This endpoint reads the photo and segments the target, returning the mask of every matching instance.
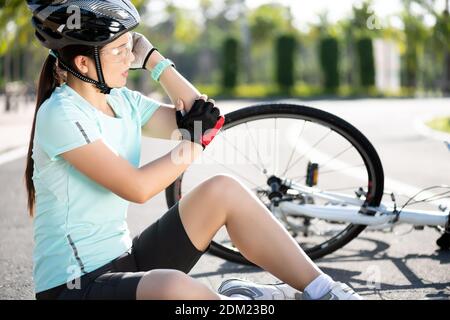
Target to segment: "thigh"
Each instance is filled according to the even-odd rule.
[[[135,300],[138,285],[140,281],[144,276],[146,272],[107,272],[91,280],[80,283],[82,284],[77,288],[65,288],[63,292],[59,295],[58,300]]]
[[[133,239],[133,244],[132,253],[135,258],[138,271],[148,271],[154,269],[175,269],[188,273],[200,258],[209,248],[209,246],[203,251],[199,251],[193,244],[186,232],[181,221],[178,208],[178,202],[168,210],[164,215]]]
[[[146,272],[138,272],[134,257],[129,250],[109,263],[83,276],[75,281],[65,285],[63,290],[58,297],[59,300],[112,300],[116,299],[127,300],[132,300],[136,299],[136,292],[138,284]]]

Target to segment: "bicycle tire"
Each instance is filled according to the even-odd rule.
[[[302,105],[289,104],[283,103],[271,103],[267,104],[261,104],[242,108],[225,115],[225,123],[222,130],[226,130],[236,125],[246,121],[277,117],[282,116],[295,117],[326,126],[332,129],[341,135],[352,144],[361,156],[368,170],[369,179],[367,196],[364,205],[376,207],[380,204],[383,195],[384,185],[384,175],[381,161],[375,149],[368,139],[357,129],[348,122],[337,116],[322,110]],[[360,234],[367,227],[364,225],[359,225],[351,224],[337,235],[321,244],[304,251],[311,259],[315,260],[333,252],[344,246],[349,242]],[[248,265],[255,265],[243,256],[238,251],[232,250],[212,240],[209,252],[214,255],[232,262]],[[173,205],[182,197],[181,184],[183,177],[182,173],[165,191],[166,201],[169,208]],[[374,214],[369,211],[367,214]]]

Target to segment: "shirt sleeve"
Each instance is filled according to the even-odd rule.
[[[76,148],[93,142],[101,137],[101,133],[97,125],[97,121],[88,117],[88,116],[74,105],[66,104],[60,104],[56,105],[47,105],[46,108],[41,108],[38,113],[36,120],[35,135],[36,133],[37,142],[48,155],[52,161],[57,160],[59,154],[63,153]]]
[[[150,98],[137,91],[131,90],[127,88],[123,88],[125,93],[132,104],[137,110],[140,117],[140,121],[141,127],[145,125],[154,113],[161,105],[161,103]]]

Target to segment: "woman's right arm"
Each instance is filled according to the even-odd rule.
[[[126,200],[137,203],[144,203],[170,185],[178,176],[182,174],[191,163],[202,153],[202,149],[201,145],[183,139],[175,148],[165,155],[139,168],[132,166],[127,160],[116,154],[100,139],[98,140],[78,148],[62,153],[61,156],[78,170],[91,179]]]

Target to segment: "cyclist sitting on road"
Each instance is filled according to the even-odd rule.
[[[216,175],[202,182],[173,206],[158,220],[132,239],[126,221],[129,202],[144,203],[170,185],[200,155],[223,125],[224,119],[214,101],[199,93],[174,67],[173,63],[161,55],[143,35],[130,31],[138,25],[140,17],[130,0],[56,1],[28,0],[36,36],[50,52],[44,63],[39,81],[36,109],[30,140],[25,177],[28,194],[28,208],[33,217],[35,246],[33,256],[33,274],[37,299],[298,299],[302,290],[304,299],[360,299],[359,295],[343,283],[335,282],[315,265],[264,205],[239,180],[227,175]],[[216,292],[187,274],[207,250],[214,235],[224,224],[235,245],[245,257],[281,280],[282,284],[262,285],[239,279],[226,279]],[[125,87],[129,68],[150,70],[153,79],[160,82],[175,106],[159,103]],[[141,133],[144,128],[153,137],[181,140],[172,152],[139,168]],[[79,26],[69,26],[73,13],[69,6],[79,6]],[[189,161],[173,161],[173,154],[182,155]],[[195,121],[201,121],[201,133],[194,132]]]

